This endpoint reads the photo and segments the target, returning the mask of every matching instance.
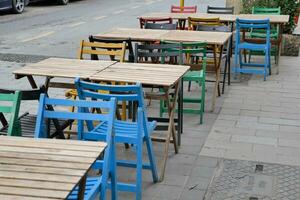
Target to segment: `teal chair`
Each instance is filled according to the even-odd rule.
[[[252,14],[257,15],[280,15],[281,13],[281,7],[275,8],[254,7],[253,7],[252,10]],[[267,36],[265,31],[257,29],[252,29],[250,32],[250,38],[256,38],[265,39]],[[279,25],[273,26],[272,24],[270,32],[270,39],[277,40],[278,40],[279,36]],[[280,46],[278,44],[277,46],[273,46],[271,49],[271,56],[274,56],[275,62],[277,65],[277,58]],[[251,60],[251,56],[254,55],[258,55],[262,56],[265,54],[261,51],[256,51],[252,50],[250,51],[249,52],[249,56],[248,60],[250,64]]]
[[[9,115],[8,127],[7,134],[9,136],[21,136],[22,132],[21,131],[20,121],[18,120],[18,116],[20,107],[21,99],[21,94],[19,91],[15,91],[17,92],[9,94],[0,93],[0,121],[3,122],[7,123],[5,119],[4,114]]]

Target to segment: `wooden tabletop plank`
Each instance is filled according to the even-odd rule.
[[[156,30],[150,29],[128,28],[118,28],[113,30],[112,30],[102,34],[97,34],[96,37],[105,38],[112,38],[121,39],[130,38],[134,41],[149,41],[166,40],[177,41],[188,42],[186,41],[193,42],[206,42],[209,44],[216,44],[221,45],[227,42],[230,37],[232,33],[216,32],[194,31],[171,30]]]
[[[43,160],[60,161],[69,162],[80,163],[84,163],[88,164],[92,162],[93,162],[94,158],[84,157],[74,157],[70,156],[52,155],[38,154],[32,153],[16,152],[5,151],[1,151],[0,153],[0,157],[11,158],[17,158],[21,159],[25,157],[28,159],[37,160]]]
[[[39,197],[52,198],[65,199],[68,195],[69,194],[68,191],[50,190],[40,189],[24,188],[14,187],[4,186],[0,186],[0,194],[8,194],[17,195],[21,195],[29,197]]]
[[[17,75],[26,75],[47,76],[52,77],[73,78],[78,77],[83,78],[87,78],[91,75],[102,70],[111,65],[117,61],[110,61],[102,60],[98,61],[84,60],[74,59],[54,58],[49,58],[37,63],[26,65],[26,66],[12,72]]]
[[[50,189],[52,190],[57,189],[65,191],[69,191],[73,189],[74,185],[75,184],[67,183],[63,183],[46,181],[30,180],[20,179],[16,181],[16,179],[6,178],[0,178],[0,185],[3,186],[25,187],[28,187],[38,189]],[[2,199],[1,196],[0,194],[0,199]]]
[[[69,194],[87,172],[99,156],[103,151],[106,144],[102,142],[91,142],[77,141],[46,139],[39,139],[15,137],[0,136],[0,199],[31,199],[31,197],[38,197],[33,199],[66,199]]]
[[[40,145],[46,144],[44,143],[58,144],[66,144],[82,146],[90,146],[89,147],[93,146],[98,148],[99,147],[105,147],[106,145],[106,143],[104,142],[94,142],[88,141],[72,140],[68,140],[54,139],[50,140],[45,138],[35,138],[17,137],[9,137],[1,135],[0,136],[0,140],[11,141],[11,140],[14,141],[18,140],[25,141],[34,141],[39,143],[43,143]],[[85,147],[81,147],[83,148]],[[2,139],[3,138],[5,139]]]
[[[227,14],[218,14],[198,13],[176,13],[160,12],[156,12],[154,13],[150,13],[143,15],[142,15],[137,18],[167,18],[169,17],[175,19],[187,19],[188,17],[203,18],[218,18],[223,22],[234,22],[237,18],[246,19],[270,19],[271,24],[272,23],[280,23],[284,24],[289,22],[289,15],[262,15],[254,14],[256,15],[250,14],[241,14],[237,15]]]
[[[3,200],[51,200],[60,199],[58,198],[53,198],[37,197],[31,197],[27,196],[26,198],[26,196],[11,194],[0,194],[0,199]]]
[[[189,66],[179,65],[156,64],[138,63],[117,63],[107,68],[101,72],[94,75],[90,77],[91,80],[102,81],[113,81],[122,82],[137,83],[162,86],[166,86],[169,87],[177,83],[177,82],[187,71],[190,67]]]

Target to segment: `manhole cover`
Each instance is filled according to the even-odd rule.
[[[208,189],[205,199],[212,200],[284,200],[300,200],[300,168],[298,167],[274,164],[260,163],[248,161],[230,160],[224,160],[220,164],[216,174],[211,183]]]

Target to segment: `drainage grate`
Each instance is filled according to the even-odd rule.
[[[260,163],[250,161],[230,160],[223,160],[220,164],[217,171],[218,174],[214,177],[207,191],[205,199],[210,200],[284,200],[282,199],[291,200],[300,200],[300,167],[291,166],[274,164]]]
[[[14,54],[4,53],[0,53],[0,60],[3,61],[13,62],[22,63],[33,63],[38,62],[45,59],[49,58],[49,56],[32,55],[20,54]]]

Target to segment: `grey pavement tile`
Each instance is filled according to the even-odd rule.
[[[143,193],[143,195],[147,196],[158,197],[162,199],[177,199],[179,198],[182,191],[182,187],[166,185],[158,184],[157,184],[148,188],[144,188]]]
[[[205,190],[203,191],[207,190],[208,186],[209,186],[211,179],[212,178],[208,178],[199,176],[190,176],[188,180],[186,185],[185,186],[186,189],[193,190]]]
[[[193,190],[185,189],[181,195],[180,198],[180,200],[202,200],[204,198],[205,192],[206,191],[200,190]]]
[[[216,169],[215,167],[199,166],[195,165],[192,170],[190,176],[191,177],[198,177],[211,178],[214,173]]]
[[[216,167],[218,163],[218,159],[216,158],[204,156],[198,156],[198,158],[196,160],[195,165],[203,166],[212,168]]]

